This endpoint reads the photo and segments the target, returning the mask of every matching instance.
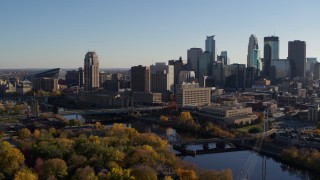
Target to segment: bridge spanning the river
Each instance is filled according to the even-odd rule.
[[[102,114],[126,114],[132,112],[148,112],[156,110],[159,110],[167,108],[166,106],[152,106],[148,107],[130,108],[126,108],[108,109],[96,109],[78,110],[60,111],[59,112],[60,115],[83,115]]]

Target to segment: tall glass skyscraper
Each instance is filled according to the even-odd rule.
[[[271,61],[275,59],[279,59],[279,37],[273,36],[269,36],[271,37],[264,37],[264,61],[263,70],[263,74],[265,77],[269,77],[270,75],[270,71]]]
[[[206,51],[210,52],[212,56],[212,60],[215,61],[216,59],[216,49],[215,44],[214,35],[210,36],[207,36],[205,43],[205,51]]]
[[[259,48],[258,43],[257,37],[256,36],[252,34],[249,39],[248,49],[247,60],[247,67],[253,67],[260,71],[262,70],[262,65],[261,61]]]

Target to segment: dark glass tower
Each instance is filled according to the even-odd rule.
[[[290,63],[291,71],[291,78],[298,77],[305,77],[306,73],[306,43],[305,41],[295,40],[293,41],[289,41],[288,44],[288,59]]]
[[[275,36],[270,36],[272,37],[264,37],[264,59],[263,72],[263,76],[268,78],[270,75],[270,68],[272,60],[277,59],[279,59],[279,38]]]

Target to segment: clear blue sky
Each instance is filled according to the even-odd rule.
[[[187,49],[194,47],[204,48],[204,42],[207,35],[215,34],[217,51],[227,50],[232,63],[246,63],[247,46],[250,34],[255,34],[258,38],[260,49],[263,56],[263,36],[276,35],[280,37],[280,58],[287,58],[288,41],[295,40],[303,40],[307,42],[307,57],[320,57],[320,0],[197,0],[97,0],[56,0],[52,1],[40,0],[23,0],[19,1],[3,0],[0,4],[0,68],[40,68],[47,67],[76,68],[82,66],[85,53],[92,50],[96,51],[100,59],[100,67],[106,68],[123,67],[129,67],[135,65],[149,65],[153,62],[162,62],[181,57],[186,60]]]

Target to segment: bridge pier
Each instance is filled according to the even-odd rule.
[[[226,146],[225,142],[217,142],[216,144],[216,148],[223,149],[225,149],[225,144]]]
[[[209,143],[204,143],[203,146],[204,151],[205,150],[209,149]]]

